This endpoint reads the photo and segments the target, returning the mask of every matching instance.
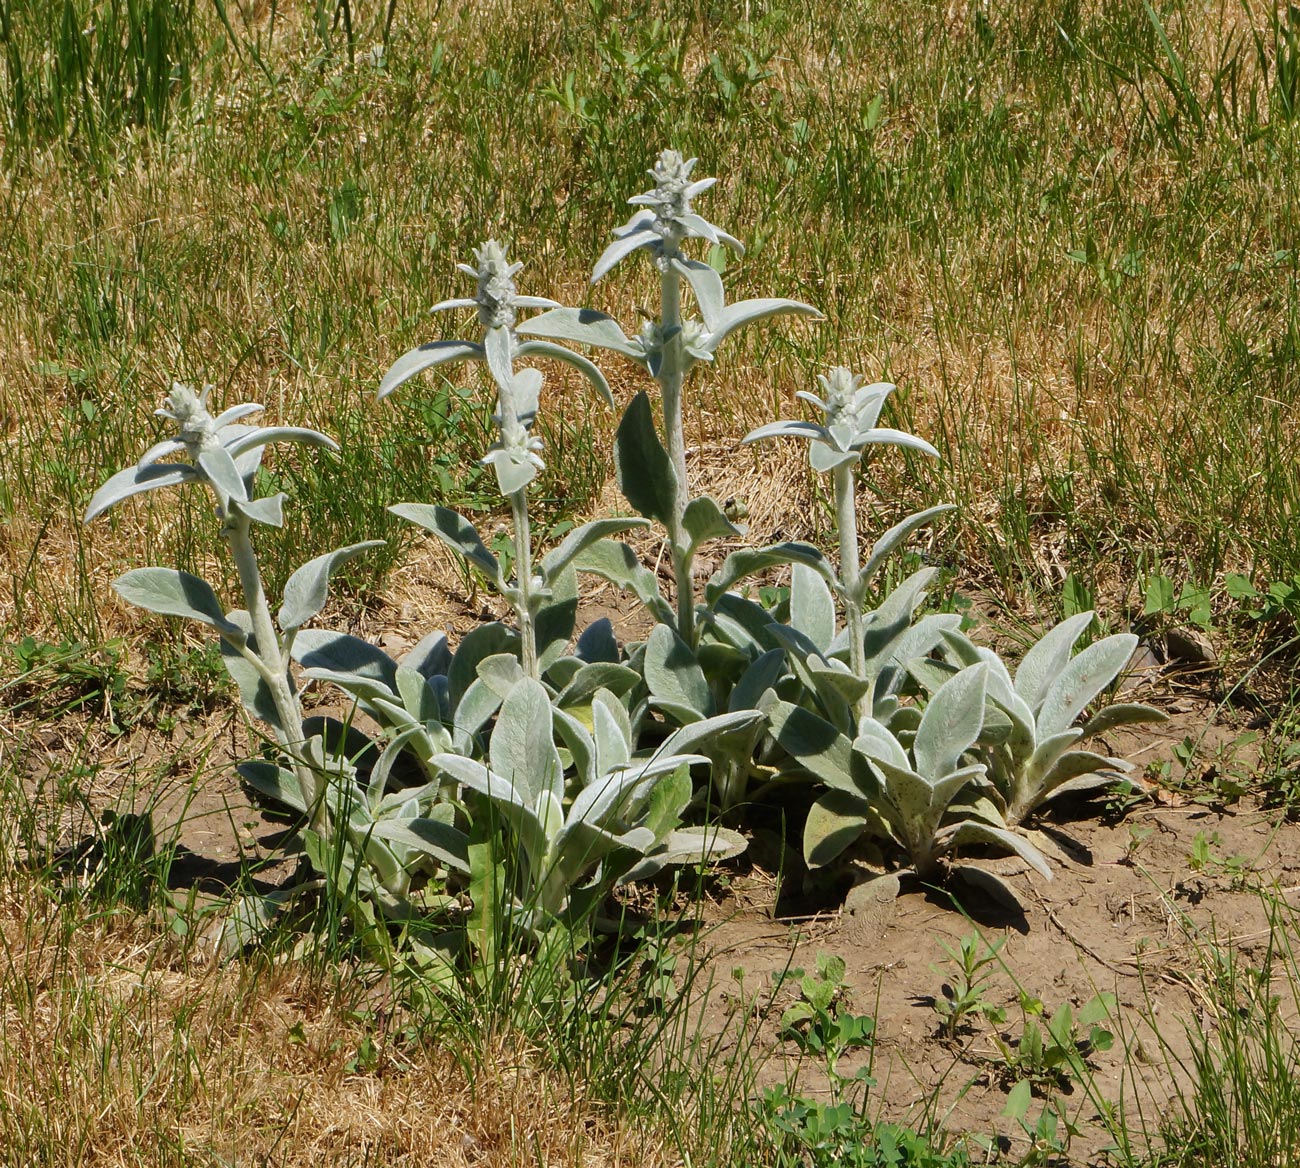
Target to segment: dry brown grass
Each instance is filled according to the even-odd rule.
[[[207,1164],[479,1166],[529,1163],[594,1168],[672,1164],[675,1156],[653,1130],[623,1126],[570,1080],[545,1071],[528,1044],[501,1042],[469,1064],[449,1050],[403,1035],[404,1018],[363,972],[314,973],[291,965],[219,966],[192,962],[184,946],[152,922],[113,914],[75,921],[38,885],[9,882],[0,909],[0,1161],[12,1168]],[[372,1062],[352,1072],[345,1065],[369,1037],[375,1050]]]

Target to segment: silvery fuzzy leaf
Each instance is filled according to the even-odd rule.
[[[674,223],[684,231],[687,237],[702,238],[714,244],[720,243],[719,230],[700,215],[690,212],[674,215]]]
[[[1088,738],[1108,731],[1118,726],[1167,721],[1169,716],[1158,709],[1139,703],[1116,703],[1104,708],[1095,715],[1084,725],[1081,737]]]
[[[580,704],[602,688],[614,694],[621,695],[629,692],[640,679],[640,675],[629,667],[615,662],[600,661],[582,664],[556,698],[556,705],[568,707]]]
[[[792,568],[790,595],[791,625],[811,640],[823,654],[828,653],[836,631],[836,610],[833,596],[821,575],[801,564],[795,564]]]
[[[934,695],[943,685],[960,671],[960,667],[950,662],[936,659],[932,657],[913,657],[906,660],[906,667],[909,673],[928,695]]]
[[[584,872],[613,852],[621,848],[640,854],[653,847],[656,841],[652,832],[640,825],[623,832],[611,831],[586,821],[578,820],[565,825],[562,838],[557,844],[559,854],[560,878],[567,887],[572,887]]]
[[[596,700],[591,704],[592,732],[596,775],[603,775],[628,766],[632,754],[631,727],[625,710],[618,701]]]
[[[230,499],[230,510],[243,514],[254,521],[276,529],[283,527],[283,505],[288,497],[283,491],[272,496],[246,501]]]
[[[492,465],[501,495],[509,497],[523,491],[536,476],[539,468],[525,453],[504,449],[498,446],[480,461],[483,465]]]
[[[467,308],[477,308],[478,304],[477,299],[461,297],[444,300],[437,303],[428,310],[431,315],[437,313],[448,310]],[[467,267],[467,265],[458,265],[458,267]],[[477,276],[476,272],[472,273]]]
[[[585,357],[561,346],[542,340],[524,342],[516,347],[515,354],[517,358],[538,357],[548,357],[569,365],[583,374],[608,406],[614,408],[615,402],[607,381],[600,369],[592,362]]]
[[[681,524],[689,538],[688,553],[693,553],[704,542],[712,539],[738,537],[745,533],[729,520],[714,499],[702,495],[690,501],[685,508]]]
[[[1097,695],[1112,683],[1130,659],[1139,640],[1134,634],[1114,634],[1089,646],[1072,659],[1046,689],[1038,715],[1038,730],[1040,737],[1055,734],[1067,729]]]
[[[478,663],[477,671],[479,679],[503,702],[525,675],[518,659],[513,653],[501,653],[487,656]]]
[[[915,450],[936,459],[940,457],[939,452],[930,443],[915,435],[899,430],[875,426],[860,430],[854,435],[851,445],[856,448],[860,448],[871,445],[887,445]]]
[[[378,682],[391,693],[396,693],[396,662],[380,649],[366,641],[349,635],[322,629],[301,629],[293,640],[292,655],[305,668],[355,676],[360,680]]]
[[[954,771],[962,754],[976,742],[983,724],[985,701],[987,665],[982,664],[965,668],[941,687],[926,707],[912,747],[917,772],[932,782]]]
[[[296,889],[283,889],[268,893],[251,893],[233,898],[213,926],[209,926],[204,933],[204,939],[211,941],[221,962],[233,960],[246,950],[259,943],[270,934],[286,904],[298,894]]]
[[[458,709],[469,688],[478,681],[478,666],[481,661],[495,653],[519,653],[519,634],[500,622],[490,622],[476,626],[461,639],[447,672],[450,704],[453,709]]]
[[[725,305],[725,294],[721,277],[713,267],[705,263],[679,256],[672,261],[672,265],[688,282],[694,294],[707,330],[711,332],[715,329]]]
[[[633,594],[658,622],[672,624],[676,620],[674,609],[660,594],[658,580],[654,573],[642,565],[635,551],[627,544],[610,540],[601,540],[584,551],[575,563],[578,571],[593,574]]]
[[[484,572],[490,580],[500,581],[500,566],[496,556],[487,548],[472,523],[453,510],[441,506],[416,503],[407,503],[389,506],[390,512],[433,533],[455,552]]]
[[[680,727],[673,731],[655,751],[655,755],[666,754],[686,755],[695,753],[699,749],[706,749],[716,744],[717,740],[729,735],[746,732],[764,718],[763,713],[757,710],[745,710],[713,715]]]
[[[927,524],[940,515],[956,509],[954,505],[942,504],[910,515],[883,534],[875,543],[861,571],[857,595],[849,600],[860,606],[864,603],[867,587],[886,559],[905,538],[918,528]]]
[[[701,609],[700,620],[720,642],[731,645],[744,652],[759,654],[781,646],[771,632],[773,621],[770,613],[759,605],[732,591],[721,595],[711,608]]]
[[[829,443],[831,439],[830,433],[825,427],[813,422],[802,420],[782,420],[761,426],[752,431],[742,440],[742,444],[748,444],[765,438],[786,436],[791,437],[807,438],[815,442]]]
[[[607,820],[622,821],[631,818],[635,809],[631,807],[630,796],[643,779],[657,776],[675,769],[678,762],[670,758],[656,761],[659,765],[654,769],[655,764],[647,764],[643,767],[618,769],[597,774],[593,781],[579,791],[573,802],[567,820],[569,824],[585,823],[602,827],[609,826]]]
[[[749,665],[733,688],[728,700],[728,710],[732,712],[759,708],[759,703],[764,694],[773,689],[785,672],[785,653],[783,649],[777,648],[763,653]]]
[[[784,750],[815,778],[833,789],[861,796],[872,792],[860,792],[854,781],[851,763],[852,743],[829,722],[804,708],[772,697],[762,702],[763,713],[767,716],[772,737]]]
[[[355,698],[363,709],[378,720],[389,721],[395,716],[399,724],[408,724],[412,721],[394,688],[384,681],[373,677],[368,677],[347,671],[338,671],[323,667],[304,669],[306,678],[336,686]]]
[[[283,724],[272,693],[265,680],[252,663],[232,644],[230,639],[222,637],[220,647],[224,666],[239,690],[241,703],[249,714],[265,722],[283,735],[289,734],[289,728]],[[245,644],[252,652],[257,653],[258,647],[251,628],[251,618],[245,610],[234,610],[226,614],[227,619],[243,631]],[[297,692],[291,674],[286,674],[291,692]]]
[[[259,793],[301,814],[306,813],[306,804],[302,797],[296,776],[290,771],[266,760],[252,760],[237,764],[236,769],[242,780]]]
[[[777,298],[755,298],[728,305],[720,312],[705,344],[707,351],[714,352],[730,333],[739,328],[774,315],[788,313],[821,318],[821,313],[811,306],[793,300]]]
[[[738,833],[717,825],[678,827],[667,833],[660,844],[620,876],[616,883],[622,885],[651,878],[668,865],[710,863],[720,862],[743,853],[748,842]]]
[[[398,358],[385,374],[381,381],[377,396],[381,399],[410,379],[425,370],[451,362],[486,359],[483,345],[457,340],[442,340],[422,345]]]
[[[1026,652],[1015,674],[1015,688],[1036,715],[1050,687],[1060,675],[1070,660],[1072,647],[1091,624],[1095,614],[1090,610],[1067,618],[1048,632]]]
[[[547,581],[551,594],[550,599],[537,610],[534,620],[534,632],[539,668],[543,672],[564,654],[571,640],[576,623],[578,600],[577,571],[570,565]]]
[[[572,765],[581,783],[591,782],[597,775],[596,746],[593,735],[577,716],[556,705],[553,709],[554,725],[572,760]]]
[[[851,708],[873,688],[871,680],[858,677],[851,672],[848,666],[837,660],[831,658],[824,666],[810,660],[808,664],[808,672],[812,679],[815,691],[824,703],[831,704],[833,698],[837,706],[840,700]]]
[[[739,580],[769,568],[785,564],[801,563],[817,572],[833,586],[835,582],[834,571],[826,557],[813,545],[800,542],[785,542],[758,549],[743,549],[729,554],[721,567],[708,582],[705,592],[706,602],[712,606]]]
[[[632,218],[623,230],[627,232],[609,244],[596,263],[591,279],[592,284],[597,282],[625,257],[642,248],[663,246],[661,237],[653,227],[644,225],[654,223],[653,213],[643,213]]]
[[[177,616],[199,621],[225,636],[242,639],[243,631],[229,620],[213,589],[202,579],[187,572],[163,568],[142,568],[129,571],[115,581],[112,587],[129,603],[161,615]]]
[[[864,800],[855,793],[832,789],[821,796],[811,807],[806,820],[803,837],[803,854],[808,869],[821,868],[834,860],[862,835],[867,823]]]
[[[457,750],[469,750],[468,743],[487,723],[499,708],[501,700],[485,683],[476,680],[466,691],[454,710],[453,725]]]
[[[233,438],[223,438],[222,445],[239,466],[241,475],[249,473],[240,460],[243,456],[265,445],[286,441],[326,449],[336,452],[341,448],[335,440],[313,429],[292,426],[254,427]]]
[[[281,630],[297,629],[318,614],[326,602],[330,577],[343,564],[368,550],[384,546],[384,540],[371,540],[343,547],[317,557],[298,568],[286,582],[282,596],[282,604],[277,617]]]
[[[539,406],[540,393],[544,378],[541,371],[533,368],[525,368],[513,371],[510,387],[509,399],[517,420],[527,428],[533,426]],[[499,411],[504,408],[499,401],[498,406]]]
[[[1132,764],[1115,759],[1108,759],[1109,768],[1101,771],[1090,771],[1062,782],[1056,786],[1044,797],[1043,802],[1073,795],[1085,795],[1124,782],[1131,782],[1129,776],[1133,768]]]
[[[865,757],[883,761],[898,769],[911,770],[911,762],[906,751],[893,732],[882,723],[870,717],[860,719],[853,745],[853,749]]]
[[[977,820],[966,820],[951,829],[950,848],[954,850],[969,844],[990,844],[1013,852],[1048,880],[1052,879],[1051,870],[1043,854],[1022,836],[1014,832]]]
[[[646,643],[644,663],[644,675],[651,694],[655,698],[684,706],[701,716],[709,714],[713,708],[713,700],[708,683],[692,651],[670,626],[659,624],[653,629]]]
[[[838,684],[827,687],[821,671],[830,669],[832,664],[805,635],[792,627],[774,622],[768,626],[770,634],[786,651],[793,672],[808,692],[816,695],[822,704],[824,713],[833,724],[844,727],[851,725],[851,711]]]
[[[540,683],[527,676],[516,683],[502,703],[489,746],[489,757],[493,771],[523,792],[529,804],[534,805],[543,792],[549,792],[562,799],[564,784],[561,764],[553,739],[553,721],[549,695]]]
[[[232,455],[224,446],[214,445],[200,450],[197,459],[198,467],[220,494],[225,496],[236,502],[245,502],[247,498],[243,479],[235,465]]]
[[[620,517],[589,522],[568,532],[562,541],[542,558],[540,567],[543,579],[548,581],[568,567],[588,548],[599,540],[630,530],[650,527],[649,521],[631,517]]]
[[[415,817],[411,818],[378,820],[370,831],[373,837],[392,843],[400,844],[407,848],[432,857],[446,867],[467,875],[469,871],[468,838],[465,833],[451,825],[432,818]]]
[[[615,351],[634,360],[639,359],[641,354],[624,333],[614,318],[604,313],[589,309],[559,308],[539,315],[518,325],[516,330],[519,334],[564,341]]]
[[[669,721],[679,726],[686,726],[701,720],[703,714],[693,706],[678,699],[650,696],[647,700],[648,706],[665,715]]]
[[[613,229],[611,233],[616,239],[622,239],[632,234],[647,230],[654,231],[657,237],[658,233],[655,227],[657,220],[655,213],[647,210],[641,210],[634,213],[626,223]],[[632,203],[631,198],[627,202]]]
[[[680,488],[669,456],[662,444],[655,426],[648,396],[641,390],[630,402],[616,432],[615,467],[620,490],[631,505],[641,514],[668,526],[675,516],[677,494]]]
[[[810,467],[819,474],[827,474],[847,463],[855,463],[861,460],[861,452],[851,448],[841,448],[830,431],[827,431],[828,441],[819,441],[811,444],[809,450]]]
[[[582,660],[589,663],[620,662],[620,652],[617,638],[614,633],[612,623],[607,617],[601,617],[591,623],[580,635],[576,644],[576,654]]]
[[[174,464],[154,464],[130,467],[118,472],[109,478],[94,494],[83,517],[83,522],[88,523],[111,507],[127,498],[156,488],[200,481],[202,476],[191,465],[178,463]]]
[[[1101,755],[1090,751],[1081,750],[1069,752],[1061,756],[1047,774],[1043,787],[1043,798],[1055,792],[1065,784],[1075,787],[1079,779],[1090,776],[1097,778],[1099,783],[1114,782],[1122,778],[1133,769],[1132,765],[1122,760]]]
[[[498,387],[505,386],[509,391],[514,381],[512,340],[509,328],[501,326],[486,329],[484,337],[483,346],[485,358],[492,376]]]
[[[257,403],[248,402],[235,405],[224,410],[212,420],[212,428],[217,433],[246,417],[262,411],[264,407]]]
[[[1082,738],[1081,728],[1070,728],[1051,736],[1038,739],[1033,753],[1025,763],[1022,772],[1022,780],[1027,790],[1031,792],[1035,791],[1043,779],[1052,769],[1069,748]]]
[[[532,862],[540,862],[548,851],[549,841],[532,805],[531,793],[492,771],[482,764],[457,754],[440,754],[433,757],[431,765],[457,782],[486,797],[492,804],[494,812],[502,816],[517,836]]]
[[[873,769],[879,773],[889,807],[881,807],[910,850],[929,843],[943,811],[942,806],[935,807],[935,792],[932,785],[909,768],[897,768],[871,755],[869,761]],[[891,807],[894,815],[888,814]]]

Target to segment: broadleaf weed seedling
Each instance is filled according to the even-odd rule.
[[[951,1041],[974,1019],[982,1018],[995,1026],[1004,1023],[1006,1015],[1005,1009],[989,1001],[985,995],[991,983],[992,967],[999,964],[998,951],[1005,942],[1000,941],[988,946],[977,932],[963,938],[956,949],[943,945],[954,971],[941,987],[940,995],[933,999],[933,1006],[940,1019],[940,1034]]]

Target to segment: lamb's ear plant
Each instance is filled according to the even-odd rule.
[[[872,718],[863,718],[855,741],[838,748],[845,753],[850,782],[835,785],[814,806],[805,827],[805,858],[811,868],[834,860],[867,829],[883,830],[905,850],[911,872],[924,881],[942,880],[945,865],[965,846],[991,847],[1015,853],[1046,878],[1051,875],[1045,859],[1030,843],[998,821],[996,810],[979,797],[987,783],[985,762],[972,760],[971,751],[983,730],[988,664],[971,665],[948,679],[932,697],[914,731],[897,734]]]
[[[544,685],[522,676],[504,699],[492,736],[487,764],[456,754],[435,755],[434,765],[488,801],[504,821],[518,849],[518,882],[506,906],[539,933],[567,909],[575,893],[607,890],[617,881],[649,876],[665,864],[716,860],[743,851],[744,839],[722,828],[683,829],[679,819],[692,794],[689,766],[708,762],[693,749],[709,738],[760,718],[754,711],[712,718],[674,733],[656,751],[636,752],[627,710],[613,693],[598,689],[590,707],[591,727],[554,705]],[[554,741],[558,730],[576,774],[573,797],[567,796],[564,759]]]
[[[639,573],[635,554],[617,545],[594,548],[581,566],[633,591],[657,620],[672,623],[685,644],[694,651],[698,643],[697,601],[691,566],[701,545],[708,540],[742,535],[713,498],[692,496],[687,471],[682,415],[684,379],[697,363],[712,361],[721,343],[738,328],[780,313],[819,316],[812,307],[790,299],[758,298],[727,304],[722,278],[712,265],[686,255],[681,246],[691,239],[743,253],[742,243],[692,210],[692,201],[715,184],[716,179],[691,179],[697,159],[685,159],[675,150],[664,150],[650,172],[655,188],[628,200],[638,209],[597,261],[591,280],[596,283],[633,252],[646,252],[660,275],[660,313],[631,338],[612,317],[590,309],[552,308],[520,326],[520,333],[611,350],[642,366],[658,384],[663,412],[663,441],[656,430],[650,398],[643,392],[633,398],[618,427],[616,457],[620,488],[636,511],[666,527],[676,589],[675,606],[663,600],[650,573]],[[685,318],[682,307],[683,282],[690,288],[701,317]],[[791,545],[810,557],[818,553],[806,545]],[[766,562],[750,561],[749,571],[761,570]]]
[[[990,715],[979,748],[1008,824],[1016,826],[1059,794],[1089,790],[1119,782],[1133,769],[1130,763],[1075,746],[1119,726],[1165,721],[1168,715],[1142,703],[1122,702],[1104,706],[1079,725],[1076,719],[1116,680],[1130,660],[1139,640],[1134,634],[1118,633],[1100,639],[1072,657],[1072,648],[1092,623],[1095,615],[1090,610],[1073,615],[1048,632],[1026,652],[1013,676],[993,650],[978,646],[956,628],[943,632],[950,666],[931,660],[912,661],[912,673],[932,685],[944,683],[945,673],[982,662],[988,665]]]
[[[853,676],[865,680],[868,666],[864,612],[868,591],[887,558],[912,532],[953,508],[948,504],[931,507],[906,517],[881,536],[864,563],[860,557],[856,501],[856,472],[868,447],[886,445],[911,449],[938,459],[938,451],[928,442],[907,432],[877,425],[885,402],[896,386],[884,382],[863,386],[864,378],[838,365],[819,378],[825,400],[803,390],[796,395],[821,409],[822,421],[783,420],[760,427],[745,437],[745,443],[781,435],[809,439],[810,464],[815,471],[832,474],[840,569],[832,585],[845,610],[845,633],[835,636],[833,607],[825,604],[816,581],[804,573],[805,587],[798,598],[792,596],[791,613],[794,628],[807,633],[823,654],[847,646],[849,670]],[[860,715],[871,710],[872,693],[867,689],[856,702]]]
[[[213,417],[206,408],[211,385],[198,394],[184,385],[174,384],[164,407],[156,412],[177,425],[177,434],[150,447],[137,464],[113,475],[93,496],[84,516],[86,523],[127,498],[162,487],[195,483],[208,488],[215,498],[219,531],[237,570],[245,608],[227,611],[210,584],[191,573],[155,566],[129,571],[113,583],[117,592],[128,601],[155,613],[192,619],[215,631],[222,642],[223,658],[249,711],[269,725],[287,760],[290,788],[312,831],[325,838],[331,829],[325,777],[309,754],[300,704],[289,667],[293,644],[301,627],[319,613],[325,604],[330,576],[341,564],[381,542],[365,541],[318,557],[296,570],[287,581],[277,618],[272,618],[252,538],[253,523],[282,526],[284,494],[257,498],[252,488],[265,446],[283,440],[337,451],[335,442],[317,431],[296,427],[253,427],[240,421],[263,408],[255,403],[238,404]],[[183,461],[162,461],[178,454]]]
[[[400,357],[385,374],[378,389],[381,399],[423,371],[463,360],[485,361],[496,390],[498,441],[482,461],[493,467],[499,488],[511,506],[514,578],[507,579],[498,557],[492,553],[470,521],[446,507],[421,503],[396,504],[390,511],[430,531],[486,578],[513,608],[519,628],[519,653],[526,676],[538,680],[547,665],[562,653],[573,631],[577,594],[573,566],[583,551],[601,539],[647,523],[632,518],[598,520],[571,531],[561,543],[535,564],[526,489],[543,467],[541,439],[533,434],[543,374],[534,368],[515,369],[516,360],[538,357],[560,360],[578,369],[612,407],[613,401],[606,380],[597,367],[584,357],[546,339],[519,340],[518,311],[541,308],[562,311],[554,300],[518,294],[514,279],[523,264],[509,263],[502,245],[489,239],[475,251],[476,265],[459,264],[458,269],[476,280],[476,296],[442,301],[430,311],[475,307],[483,332],[481,341],[442,340],[424,344]]]

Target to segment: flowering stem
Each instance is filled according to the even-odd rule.
[[[520,629],[522,668],[530,679],[539,680],[540,676],[535,632],[530,527],[527,505],[526,488],[509,495],[514,530],[516,587],[517,595],[516,614]]]
[[[668,531],[675,577],[678,633],[687,644],[693,646],[695,638],[694,597],[688,541],[683,525],[683,517],[690,494],[687,479],[682,414],[683,359],[680,276],[671,261],[677,248],[666,246],[661,262],[661,327],[664,337],[659,380],[663,405],[666,445],[676,480],[676,487]]]
[[[307,808],[310,828],[319,834],[328,834],[329,822],[324,782],[303,759],[304,735],[301,708],[290,682],[281,640],[272,619],[251,537],[251,519],[242,513],[229,511],[222,530],[235,563],[257,646],[257,657],[264,668],[259,671],[271,694],[278,715],[277,739],[290,757],[303,801]]]
[[[860,585],[860,558],[857,525],[854,474],[855,462],[849,461],[837,466],[834,471],[834,488],[839,547],[840,579],[846,600],[846,620],[850,652],[850,668],[857,677],[864,677],[866,670],[862,603],[858,593]]]

